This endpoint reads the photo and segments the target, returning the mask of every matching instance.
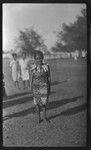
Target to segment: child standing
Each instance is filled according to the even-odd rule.
[[[21,70],[21,75],[23,83],[23,88],[26,89],[26,83],[28,88],[29,86],[30,88],[29,76],[28,65],[28,61],[30,61],[26,58],[26,54],[27,53],[23,52],[22,57],[22,59],[20,59],[19,63]]]
[[[4,98],[7,97],[6,91],[5,88],[4,76],[4,73],[3,75],[3,96]]]
[[[15,53],[11,56],[13,56],[13,60],[10,62],[10,66],[12,70],[12,78],[14,82],[15,87],[17,87],[17,85],[19,89],[19,81],[18,83],[19,77],[19,64],[17,60],[17,54]]]
[[[36,51],[34,55],[35,64],[34,65],[32,71],[31,87],[33,93],[34,103],[36,107],[38,114],[39,124],[41,121],[41,115],[40,113],[42,109],[43,111],[43,120],[46,120],[46,105],[48,101],[48,99],[50,92],[50,84],[51,80],[50,75],[50,70],[49,65],[43,62],[44,57],[42,52],[40,51]]]

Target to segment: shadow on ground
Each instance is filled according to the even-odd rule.
[[[28,97],[18,98],[15,100],[14,100],[3,102],[3,107],[4,109],[7,108],[21,104],[26,103],[33,100],[33,95],[32,97]]]
[[[16,97],[18,98],[14,100],[4,101],[3,103],[3,107],[4,109],[10,107],[15,106],[21,104],[26,103],[30,101],[33,101],[33,95],[31,93],[31,95],[27,97],[28,96],[24,97],[18,97],[20,98]],[[57,92],[53,91],[52,90],[51,95],[56,93]]]
[[[52,86],[60,84],[67,82],[67,79],[62,81],[61,82],[57,81],[52,82],[51,85]]]
[[[83,96],[80,96],[76,97],[68,99],[64,99],[56,101],[49,102],[47,106],[47,109],[54,109],[61,106],[66,104],[69,103],[77,101],[79,98],[79,101],[82,97],[83,99]]]
[[[20,96],[24,96],[28,94],[30,94],[30,92],[22,92],[24,93],[19,93],[7,96],[5,100],[15,98]]]
[[[59,114],[48,117],[49,120],[53,119],[62,115],[67,116],[76,114],[84,110],[86,110],[87,106],[86,102],[85,104],[83,104],[79,106],[77,106],[73,108],[67,109],[69,110],[64,111]]]
[[[69,103],[77,101],[79,98],[79,100],[84,96],[80,96],[76,97],[68,99],[64,99],[56,101],[50,102],[49,103],[47,107],[48,111],[49,110],[56,108],[57,108],[66,104]],[[85,104],[72,108],[65,110],[67,111],[61,112],[61,113],[54,116],[50,116],[49,119],[55,118],[61,115],[73,115],[82,111],[86,109],[86,104]],[[9,115],[4,117],[3,120],[6,120],[11,119],[15,117],[18,117],[25,116],[32,113],[32,114],[36,112],[34,112],[34,107],[32,107],[30,108],[26,110],[25,110],[12,114]]]
[[[24,92],[22,93],[18,93],[11,95],[8,96],[4,98],[4,101],[7,101],[9,99],[16,98],[20,96],[24,96],[31,93],[32,92]],[[52,86],[64,83],[65,82],[67,82],[67,80],[65,80],[60,82],[56,81],[52,82],[51,85]]]

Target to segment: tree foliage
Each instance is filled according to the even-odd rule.
[[[36,49],[40,49],[45,52],[47,49],[47,47],[44,43],[44,41],[41,35],[36,32],[33,28],[29,29],[21,30],[19,32],[19,36],[16,40],[16,48],[19,48],[23,51],[21,52],[25,52],[28,54],[34,55],[33,54]]]
[[[57,33],[57,42],[56,42],[54,47],[51,49],[55,52],[60,51],[73,51],[77,49],[79,50],[83,49],[87,50],[87,23],[86,18],[87,20],[86,14],[86,10],[84,9],[83,8],[81,12],[82,14],[81,16],[77,16],[76,21],[73,23],[71,23],[68,25],[64,23],[62,25],[62,30],[59,30]]]

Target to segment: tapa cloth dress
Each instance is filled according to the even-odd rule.
[[[35,65],[33,66],[32,75],[32,83],[33,97],[35,106],[37,104],[41,106],[43,105],[47,105],[46,104],[48,100],[49,90],[48,92],[49,86],[48,78],[49,76],[49,68],[48,64],[42,64],[40,68],[39,68]]]
[[[19,73],[18,69],[19,65],[17,60],[11,60],[10,65],[10,66],[12,69],[12,78],[14,82],[18,81],[19,77]]]
[[[27,68],[28,66],[28,59],[22,60],[24,59],[20,59],[19,64],[21,68],[21,76],[23,81],[28,80],[29,80],[29,72]]]

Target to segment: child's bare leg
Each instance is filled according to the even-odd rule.
[[[25,80],[23,80],[23,87],[25,90]]]
[[[16,82],[18,89],[20,89],[19,85],[19,81],[16,81]]]
[[[30,89],[30,80],[28,80],[28,83]]]
[[[44,105],[43,108],[43,120],[49,122],[50,122],[46,115],[46,105]]]
[[[40,112],[40,106],[38,105],[36,105],[38,116],[38,120],[40,124],[41,119]]]
[[[27,87],[30,88],[30,82],[31,81],[27,80]]]
[[[46,120],[46,105],[44,105],[43,108],[43,120]]]
[[[5,91],[5,86],[3,84],[3,97],[7,97],[6,90]]]
[[[15,80],[14,85],[16,88],[16,82]]]

